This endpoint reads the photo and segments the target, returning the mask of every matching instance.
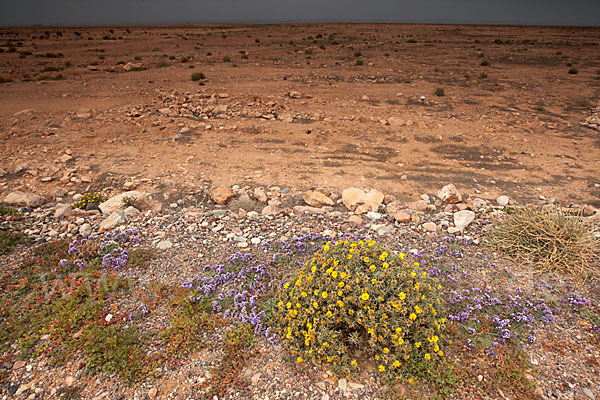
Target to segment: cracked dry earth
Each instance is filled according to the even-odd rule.
[[[0,190],[21,188],[47,193],[66,184],[100,186],[100,182],[133,180],[176,181],[193,187],[200,177],[228,185],[241,183],[284,184],[300,188],[329,184],[340,188],[375,182],[378,188],[405,200],[436,189],[441,182],[453,182],[460,188],[475,188],[488,195],[509,194],[518,200],[534,200],[540,194],[567,202],[599,205],[600,181],[597,172],[600,166],[599,108],[600,28],[361,24],[237,25],[32,28],[5,28],[1,30],[0,76],[5,83],[0,84]],[[191,81],[193,72],[204,74],[205,79]],[[443,89],[444,96],[433,95],[437,88]]]

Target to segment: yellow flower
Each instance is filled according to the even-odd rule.
[[[386,269],[390,266],[389,265],[387,262],[384,262],[382,265],[383,268]]]
[[[289,282],[288,282],[284,284],[284,288],[287,289],[289,286]]]
[[[317,302],[313,302],[313,304],[314,308],[318,309],[318,303]]]
[[[415,345],[415,347],[419,348],[421,346],[421,342],[416,342]]]
[[[307,293],[305,292],[301,292],[301,296],[305,298],[306,296],[307,298]]]
[[[411,277],[414,278],[416,277],[416,273],[415,272],[411,272]]]
[[[428,353],[425,354],[425,359],[430,360],[431,359],[431,355]]]
[[[410,384],[413,384],[414,383],[414,379],[412,378],[410,378],[409,381]]]
[[[361,297],[364,301],[367,301],[369,298],[369,294],[365,292],[365,293],[362,294]]]
[[[326,299],[328,295],[327,292],[322,292],[322,296],[325,300]]]
[[[338,274],[338,273],[337,271],[333,271],[331,274],[331,275],[333,278],[337,278]]]
[[[404,300],[406,298],[406,294],[404,292],[400,292],[399,295],[398,295],[401,300]]]
[[[440,350],[438,353],[439,356],[443,356],[444,354],[444,352]]]
[[[379,365],[378,369],[379,369],[380,372],[384,372],[385,371],[385,367],[383,365]]]
[[[418,314],[422,312],[421,308],[417,305],[414,307],[416,313]]]
[[[344,305],[343,301],[339,300],[338,299],[337,304],[339,307],[343,307]]]
[[[288,309],[291,308],[292,305],[289,301],[286,305],[286,306]]]
[[[377,282],[377,281],[374,277],[371,281],[373,285],[374,283],[374,286]]]
[[[337,294],[340,298],[343,294],[343,293],[341,290],[337,292]]]
[[[373,272],[376,270],[376,266],[375,265],[371,265],[369,268],[370,271]]]
[[[405,255],[404,253],[400,253],[399,256],[399,257],[402,261],[403,259],[404,261]]]
[[[357,366],[357,364],[356,360],[352,360],[350,364],[355,367]]]
[[[345,285],[346,284],[342,281],[340,281],[338,285],[340,288],[343,288]]]
[[[302,363],[304,361],[302,357],[299,356],[297,359],[297,362]]]
[[[411,313],[409,317],[409,319],[414,320],[417,318],[416,314],[412,313]]]
[[[316,272],[316,266],[313,265],[311,268],[311,272],[314,273]]]
[[[397,333],[400,333],[402,330],[402,328],[400,327],[398,327],[395,329]]]
[[[383,350],[385,354],[388,354],[389,352],[389,348],[385,347]]]
[[[397,360],[395,360],[393,364],[393,368],[394,367],[396,368],[400,366],[400,362]]]

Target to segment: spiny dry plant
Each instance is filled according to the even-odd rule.
[[[599,264],[600,260],[599,242],[585,225],[580,215],[568,215],[556,209],[524,209],[516,211],[494,226],[488,241],[490,246],[516,260],[533,262],[540,272],[559,272],[571,274],[584,279],[600,272]]]

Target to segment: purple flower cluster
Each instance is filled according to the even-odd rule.
[[[265,314],[258,306],[258,300],[262,297],[267,295],[272,281],[264,264],[255,259],[251,254],[237,252],[230,257],[225,264],[207,265],[203,268],[202,274],[182,284],[180,287],[196,291],[195,295],[190,295],[190,300],[194,302],[200,302],[211,299],[211,306],[214,312],[224,312],[224,317],[238,320],[244,323],[252,324],[255,328],[255,333],[264,337],[271,342],[277,342],[277,336],[271,333],[271,329],[264,322]]]
[[[129,255],[127,250],[126,250],[121,247],[112,250],[112,252],[104,255],[102,259],[102,265],[108,267],[112,267],[113,270],[116,270],[124,266],[128,263],[129,259]]]
[[[115,270],[124,266],[128,263],[129,259],[128,251],[122,247],[131,244],[139,244],[139,231],[135,229],[127,229],[123,231],[116,229],[105,234],[100,245],[101,252],[105,254],[102,257],[102,266],[111,267]],[[68,255],[78,255],[84,253],[86,248],[86,244],[91,242],[97,238],[91,235],[89,237],[78,240],[74,240],[69,244]],[[85,260],[78,258],[73,260],[71,265],[68,259],[61,259],[58,263],[64,268],[71,268],[75,264],[81,271],[85,266]]]

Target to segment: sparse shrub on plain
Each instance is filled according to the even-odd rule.
[[[482,66],[488,66],[490,65],[489,61],[485,60],[484,60],[479,64]]]
[[[222,59],[223,62],[231,62],[231,58],[228,56],[224,56]]]
[[[576,68],[572,68],[568,70],[568,73],[571,74],[578,74],[578,70]]]
[[[579,216],[569,216],[557,210],[522,209],[512,213],[494,227],[488,241],[491,247],[519,261],[533,262],[539,271],[547,271],[567,273],[584,278],[598,273],[599,247],[598,241],[585,226]]]
[[[199,72],[194,72],[193,74],[192,72],[191,79],[193,81],[197,81],[206,79],[205,75],[203,73]]]
[[[355,63],[355,65],[360,66],[364,65],[364,64],[363,60],[359,59],[357,59]]]
[[[435,95],[440,97],[445,95],[445,92],[443,88],[437,88],[434,93]]]
[[[480,79],[485,79],[489,76],[485,73],[481,73],[478,77]]]
[[[328,242],[286,283],[278,290],[275,318],[279,323],[284,345],[299,363],[320,361],[330,363],[338,376],[348,376],[357,372],[358,360],[368,359],[375,364],[375,368],[387,378],[408,380],[413,378],[417,372],[434,364],[444,356],[443,345],[447,340],[444,302],[437,293],[441,287],[436,280],[421,269],[418,262],[408,262],[403,254],[394,255],[374,242],[368,240]]]

